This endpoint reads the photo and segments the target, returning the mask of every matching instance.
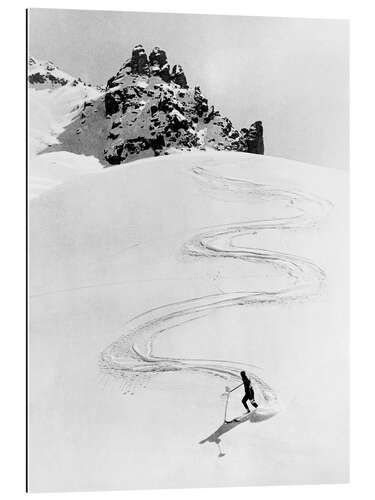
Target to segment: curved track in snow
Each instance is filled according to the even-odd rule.
[[[153,343],[158,336],[185,323],[193,321],[209,314],[214,310],[237,306],[271,303],[282,303],[309,298],[320,293],[325,281],[325,272],[308,259],[275,251],[236,245],[238,237],[249,236],[260,231],[297,229],[315,225],[331,209],[331,203],[320,198],[295,191],[279,189],[241,179],[222,177],[200,167],[195,167],[192,172],[197,181],[212,192],[230,192],[235,198],[246,199],[260,198],[266,202],[278,201],[293,209],[290,217],[273,217],[262,220],[248,220],[236,223],[206,228],[185,243],[184,253],[194,258],[226,258],[248,262],[261,263],[279,268],[285,273],[286,285],[279,289],[243,290],[204,296],[160,306],[147,311],[128,322],[124,334],[101,353],[100,364],[105,371],[121,379],[125,392],[135,384],[141,384],[149,377],[156,373],[182,370],[221,377],[230,383],[239,381],[239,370],[244,368],[244,364],[224,360],[192,359],[173,357],[161,357],[153,354]],[[277,405],[277,395],[269,385],[255,372],[255,368],[248,364],[247,370],[251,377],[260,404]]]

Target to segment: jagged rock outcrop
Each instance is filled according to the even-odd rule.
[[[248,139],[248,152],[258,154],[264,155],[263,127],[261,121],[255,121],[251,126],[249,130]]]
[[[187,81],[186,77],[181,66],[179,65],[174,65],[172,70],[171,77],[171,81],[172,81],[177,85],[183,88],[188,88]]]
[[[133,74],[146,75],[150,74],[149,66],[149,62],[145,51],[142,45],[138,45],[133,48],[132,56],[129,62],[130,72]]]
[[[256,154],[264,154],[263,130],[262,121],[256,121],[251,125],[249,129],[243,128],[240,132],[241,151]]]
[[[63,71],[51,61],[40,61],[30,56],[28,63],[28,82],[29,86],[35,89],[51,89],[68,85],[75,87],[80,86],[92,87],[91,85],[84,82],[80,78],[76,78]]]
[[[170,66],[167,60],[166,52],[158,47],[155,47],[151,52],[149,56],[150,71],[150,75],[159,77],[168,84],[171,79],[170,70]]]
[[[44,62],[40,62],[35,59],[31,57],[29,61],[28,83],[35,87],[42,88],[51,88],[59,86],[63,86],[69,83],[73,83],[74,79],[69,78],[66,74],[62,72],[50,61]],[[76,80],[77,83],[80,80]]]
[[[262,122],[257,121],[248,129],[236,130],[229,119],[221,114],[214,106],[210,105],[198,86],[189,87],[184,71],[180,65],[174,65],[171,72],[166,52],[158,47],[153,48],[148,57],[142,45],[136,45],[132,52],[131,58],[125,61],[115,76],[109,79],[105,89],[93,102],[87,102],[78,111],[75,119],[58,138],[60,142],[55,149],[95,155],[106,165],[116,165],[143,157],[167,154],[177,150],[205,149],[232,150],[264,154]]]

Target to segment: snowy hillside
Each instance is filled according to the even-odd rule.
[[[235,152],[191,152],[148,159],[101,170],[59,186],[34,200],[30,207],[30,485],[31,491],[154,488],[343,482],[348,480],[347,307],[347,176],[343,172],[265,156]],[[236,386],[240,369],[245,369],[252,379],[259,408],[249,420],[239,424],[223,425],[225,385]],[[241,412],[241,392],[232,396],[227,410],[232,417]],[[61,87],[60,105],[68,113],[72,105]],[[83,86],[75,100],[82,108]],[[116,110],[108,120],[109,124],[120,119]],[[121,77],[114,88],[125,88]]]
[[[50,89],[68,85],[68,84],[73,86],[86,85],[80,78],[76,78],[63,71],[59,68],[51,61],[40,61],[30,56],[28,64],[28,83],[35,88],[42,89]]]
[[[29,146],[29,177],[28,182],[30,199],[34,198],[49,189],[84,173],[97,171],[101,166],[96,158],[92,157],[87,158],[68,152],[48,152],[54,144],[58,144],[58,137],[74,119],[88,100],[95,99],[102,93],[98,87],[92,87],[64,72],[51,62],[42,62],[30,57],[29,64],[28,116]]]

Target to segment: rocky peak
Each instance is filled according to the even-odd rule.
[[[55,64],[50,61],[39,61],[35,58],[31,57],[30,56],[28,64],[28,81],[30,85],[36,88],[51,88],[65,85],[69,82],[74,79],[65,73],[60,70]]]
[[[116,165],[149,156],[167,155],[177,150],[207,149],[248,152],[263,154],[263,127],[260,121],[253,123],[249,129],[237,130],[229,119],[221,114],[207,99],[202,93],[199,86],[189,87],[182,66],[175,64],[171,71],[166,52],[159,47],[154,47],[148,56],[142,45],[136,45],[132,51],[131,58],[126,61],[115,75],[109,79],[105,90],[93,102],[85,102],[75,119],[59,138],[58,150],[67,150],[80,154],[96,155],[106,165]]]
[[[131,58],[126,61],[115,77],[113,77],[108,81],[107,88],[113,87],[119,84],[125,76],[159,77],[162,80],[167,83],[173,83],[187,90],[188,87],[186,78],[182,68],[180,65],[174,65],[171,72],[170,67],[165,50],[164,50],[157,46],[152,49],[148,57],[145,50],[142,45],[138,44],[133,49]]]
[[[78,85],[86,85],[80,78],[75,78],[67,73],[59,69],[59,67],[51,61],[40,61],[33,57],[30,57],[28,63],[28,82],[30,86],[36,89],[44,89],[46,88],[51,89],[67,85],[77,86]]]
[[[150,74],[149,69],[149,64],[148,60],[147,55],[142,45],[139,44],[134,47],[130,61],[131,74],[148,75]]]
[[[264,154],[263,128],[262,121],[256,121],[251,125],[249,129],[243,129],[247,150],[249,153],[260,154]]]
[[[151,52],[149,56],[150,72],[151,76],[157,76],[167,83],[169,83],[171,78],[170,77],[170,66],[167,60],[166,52],[158,47],[155,47]]]
[[[178,85],[183,88],[188,88],[187,81],[186,77],[183,71],[182,66],[178,65],[174,65],[172,71],[171,76],[171,80],[177,85]]]

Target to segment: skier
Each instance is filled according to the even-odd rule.
[[[247,401],[250,401],[253,407],[257,409],[258,405],[254,399],[254,391],[250,380],[247,376],[245,371],[241,371],[240,373],[242,380],[245,392],[245,395],[242,400],[242,404],[243,404],[247,411],[247,413],[250,413],[250,410],[248,406]]]
[[[254,390],[252,386],[251,381],[247,376],[245,371],[241,371],[240,374],[242,381],[242,383],[232,389],[226,386],[226,391],[223,395],[227,396],[225,409],[224,420],[225,423],[236,422],[240,422],[242,421],[240,417],[227,421],[227,412],[228,404],[230,393],[243,386],[245,391],[245,395],[242,399],[242,403],[246,409],[245,415],[249,414],[250,410],[246,401],[250,401],[254,408],[258,408],[258,404],[256,402],[254,398]]]

